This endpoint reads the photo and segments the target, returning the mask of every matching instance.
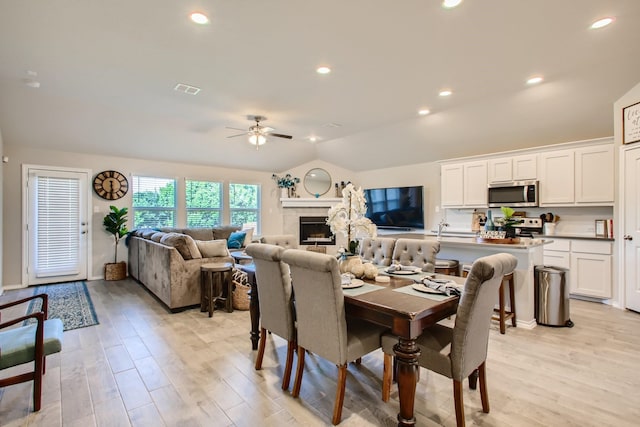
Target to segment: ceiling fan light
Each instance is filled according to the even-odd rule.
[[[260,146],[266,143],[266,139],[263,135],[255,134],[254,134],[249,136],[249,141],[252,145],[256,145]]]

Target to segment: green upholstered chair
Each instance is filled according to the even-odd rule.
[[[454,327],[452,328],[437,324],[424,331],[416,341],[421,352],[418,361],[419,365],[452,379],[453,383],[456,418],[458,427],[465,425],[462,389],[462,381],[473,373],[477,369],[479,373],[480,390],[483,412],[488,413],[489,409],[485,364],[487,352],[490,323],[497,294],[504,274],[515,270],[517,260],[512,254],[500,253],[477,259],[473,264],[470,272],[466,279],[457,312]],[[387,402],[391,385],[391,369],[394,345],[398,342],[398,336],[386,334],[381,338],[384,355],[384,366],[382,399]]]
[[[41,406],[42,378],[45,372],[46,366],[45,362],[46,356],[61,351],[62,347],[63,325],[61,319],[47,319],[48,297],[45,293],[0,305],[0,310],[15,306],[38,298],[42,299],[42,307],[40,311],[4,322],[0,323],[0,370],[24,364],[33,362],[33,370],[28,372],[0,379],[0,388],[28,381],[34,380],[33,396],[34,404],[34,411],[39,411]],[[31,319],[36,319],[36,323],[20,326],[14,326]]]
[[[380,337],[385,328],[357,319],[348,319],[345,314],[344,297],[338,263],[334,256],[303,250],[290,249],[283,251],[282,260],[290,266],[297,315],[298,363],[292,396],[299,397],[304,367],[305,354],[307,350],[316,355],[336,364],[338,368],[338,376],[336,396],[332,421],[334,425],[340,423],[345,390],[348,362],[357,360],[370,352],[380,348]]]
[[[277,245],[253,243],[246,246],[246,253],[252,257],[255,265],[256,283],[258,289],[261,327],[259,348],[255,363],[255,370],[261,370],[267,337],[267,330],[283,338],[288,341],[287,356],[282,383],[282,390],[288,390],[293,362],[293,355],[296,345],[295,312],[293,301],[291,281],[289,266],[281,261],[281,256],[285,249]]]

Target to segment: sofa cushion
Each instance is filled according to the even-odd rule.
[[[201,254],[202,258],[209,258],[230,256],[229,252],[227,248],[227,240],[194,240]]]
[[[178,233],[167,233],[161,238],[160,243],[170,246],[175,247],[177,250],[185,260],[196,259],[202,258],[194,239],[187,235]]]
[[[230,226],[226,226],[214,227],[212,230],[214,235],[214,239],[223,239],[228,240],[232,232],[237,231],[241,229],[241,228],[242,227],[229,225]]]
[[[150,239],[150,237],[159,231],[152,229],[143,229],[140,233],[140,237],[141,237],[145,239]]]
[[[227,241],[227,247],[231,249],[239,249],[243,247],[246,236],[246,232],[242,231],[236,231],[231,233],[228,240]]]
[[[199,240],[203,241],[208,240],[214,240],[214,234],[212,228],[187,228],[182,231],[182,233],[191,236],[195,240]]]
[[[252,242],[253,238],[253,234],[254,230],[253,228],[247,228],[247,229],[240,230],[246,233],[246,235],[244,241],[243,247],[248,245],[248,244]]]
[[[162,232],[156,232],[150,236],[149,240],[151,240],[155,242],[160,242],[162,238],[166,233]]]

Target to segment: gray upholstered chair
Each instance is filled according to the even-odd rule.
[[[288,265],[281,261],[281,256],[285,249],[275,245],[254,243],[247,246],[246,251],[253,259],[255,265],[256,283],[258,288],[259,298],[261,328],[258,352],[255,363],[255,370],[261,370],[267,337],[267,330],[287,340],[288,342],[286,363],[283,374],[282,389],[286,391],[289,387],[293,361],[293,355],[296,345],[295,312],[292,295],[291,279]]]
[[[369,238],[364,238],[360,243],[360,257],[366,261],[370,261],[374,264],[382,266],[389,266],[391,265],[394,246],[396,242],[396,238],[383,238],[379,237],[375,239]]]
[[[292,234],[284,234],[280,235],[267,235],[261,237],[260,242],[263,243],[275,245],[280,246],[286,249],[297,249],[298,247],[296,236]]]
[[[485,364],[487,352],[490,323],[497,294],[504,274],[514,270],[518,261],[512,254],[500,253],[478,259],[474,262],[469,275],[466,279],[464,290],[461,296],[453,329],[437,324],[424,331],[417,341],[421,354],[418,361],[419,365],[452,379],[453,384],[456,418],[458,427],[465,425],[462,386],[462,381],[478,369],[483,412],[489,413],[489,405],[487,389]],[[391,369],[394,345],[398,342],[398,337],[386,333],[382,338],[382,346],[384,354],[384,367],[382,400],[388,401],[391,384]]]
[[[334,256],[307,251],[291,249],[284,252],[281,259],[290,266],[295,299],[297,317],[298,363],[292,395],[298,398],[304,369],[305,351],[307,350],[338,365],[338,376],[336,396],[332,421],[334,425],[340,423],[344,398],[348,362],[353,361],[380,347],[380,336],[385,328],[357,319],[347,319],[345,315],[344,300],[338,263]]]
[[[400,238],[395,243],[392,258],[393,263],[399,263],[403,265],[419,267],[426,272],[431,272],[435,271],[435,258],[440,249],[440,242],[431,240]]]

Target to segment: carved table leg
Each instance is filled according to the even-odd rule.
[[[420,351],[416,343],[415,339],[409,339],[399,338],[399,343],[394,346],[394,351],[397,362],[397,378],[399,393],[400,412],[398,415],[398,427],[414,426],[416,422],[414,415],[414,405],[416,386],[419,376],[419,370],[418,359]]]
[[[253,280],[250,281],[251,285],[250,298],[250,308],[251,330],[250,335],[252,343],[252,349],[255,350],[258,348],[258,344],[260,336],[259,327],[260,312],[259,307],[258,293],[256,281],[255,282],[255,275]]]

